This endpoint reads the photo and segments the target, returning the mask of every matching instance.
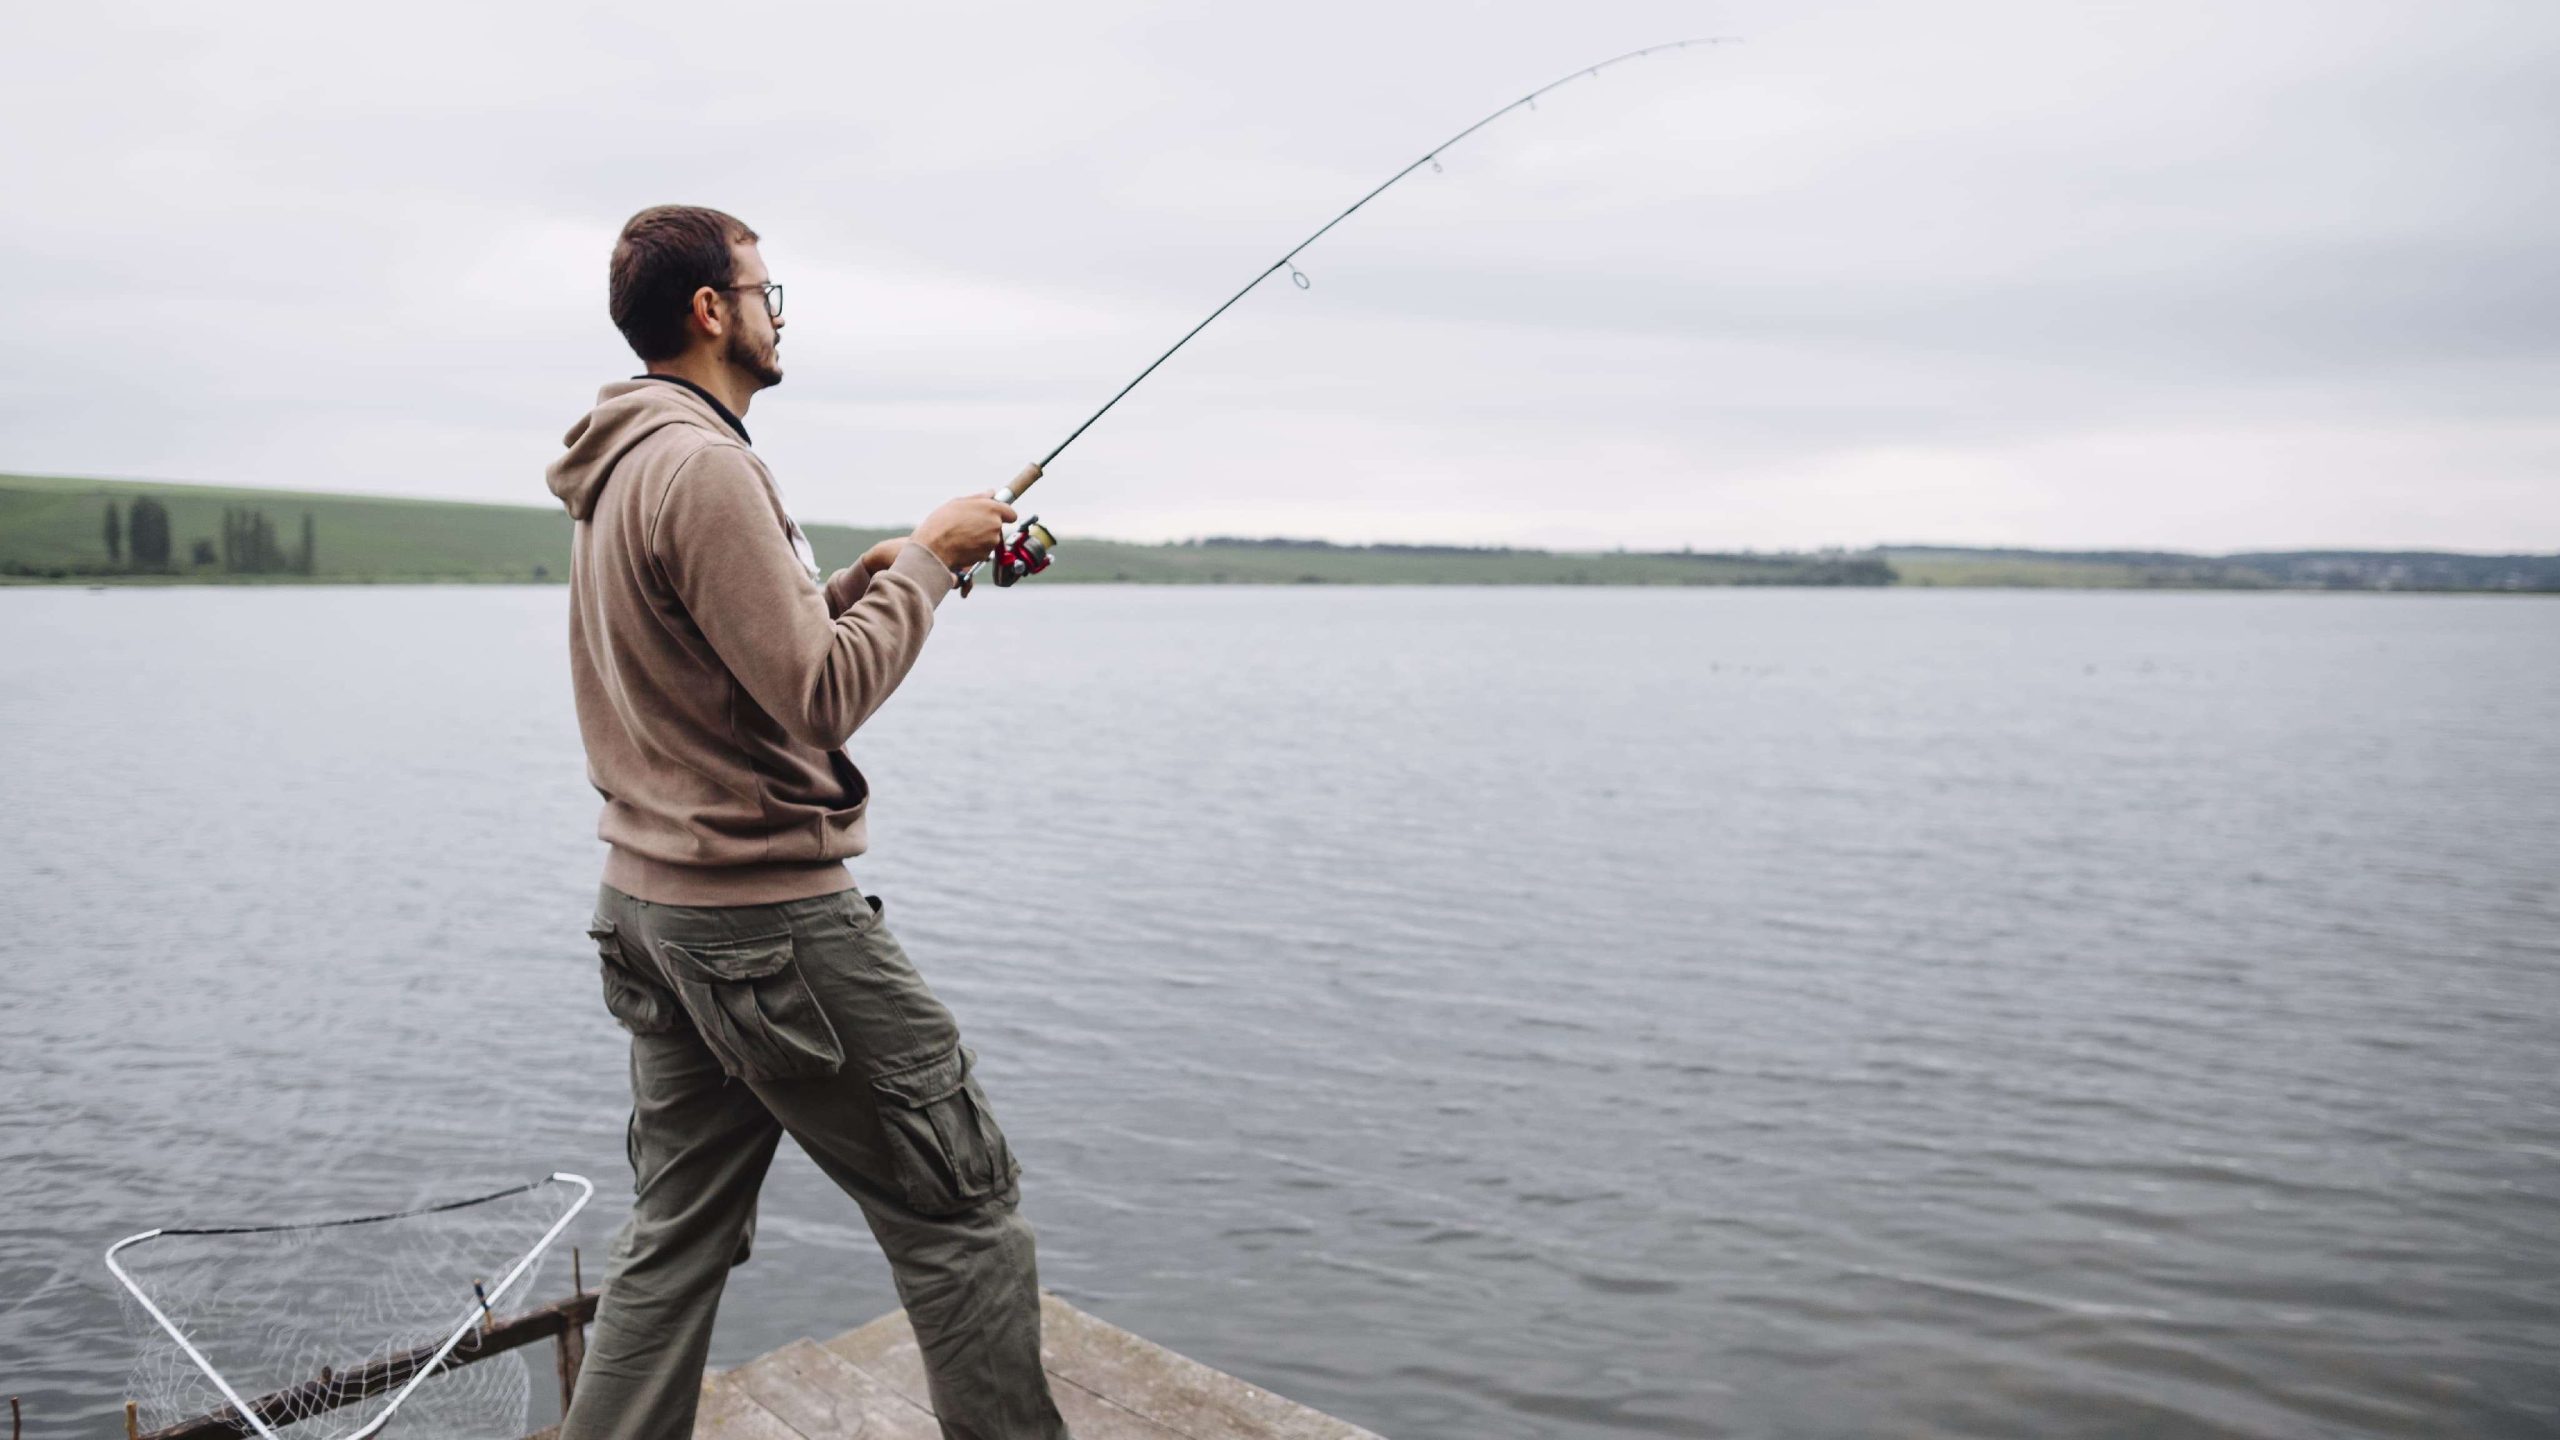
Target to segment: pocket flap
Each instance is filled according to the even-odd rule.
[[[599,917],[592,920],[586,932],[590,939],[602,945],[615,939],[619,930],[615,921]]]
[[[966,1050],[956,1049],[943,1057],[874,1079],[874,1088],[912,1107],[921,1108],[944,1098],[961,1089],[968,1078],[970,1056]]]
[[[793,957],[793,936],[787,931],[774,936],[734,940],[683,943],[665,942],[663,947],[671,963],[698,979],[713,981],[753,980],[776,974],[789,966]]]

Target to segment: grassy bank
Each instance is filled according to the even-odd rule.
[[[0,578],[82,583],[537,582],[565,580],[571,524],[557,507],[515,506],[132,482],[0,475]],[[1423,546],[1344,547],[1312,542],[1221,540],[1155,546],[1088,538],[1062,535],[1060,562],[1040,583],[1273,584],[1592,584],[1597,585],[1886,584],[1892,572],[1874,557],[1597,554]],[[137,564],[129,542],[121,559],[107,549],[105,516],[112,505],[128,529],[136,500],[155,501],[167,513],[171,556],[166,564]],[[224,557],[225,516],[255,511],[283,538],[286,553],[274,569]],[[823,565],[840,567],[891,530],[820,524],[806,527]],[[314,543],[308,574],[298,567],[298,537],[307,514]]]
[[[560,510],[286,491],[0,475],[0,574],[97,582],[270,583],[280,581],[528,581],[565,578],[570,522]],[[263,514],[289,542],[298,541],[303,515],[311,516],[315,540],[311,574],[226,569],[221,556],[226,511]],[[104,519],[110,504],[128,526],[137,500],[154,500],[167,511],[172,554],[165,568],[136,564],[129,543],[120,562],[106,549]],[[192,554],[199,542],[214,546],[214,563],[197,563]]]
[[[2560,555],[2478,555],[2441,552],[2327,551],[2249,552],[2218,556],[2165,552],[2070,552],[1944,547],[1886,547],[1877,551],[1906,585],[2166,589],[2241,589],[2560,592]]]
[[[1295,540],[1211,539],[1171,544],[1138,544],[1083,537],[1062,534],[1060,563],[1039,583],[1268,584],[1794,585],[2241,589],[2300,588],[2560,591],[2560,556],[2478,556],[2415,552],[2274,552],[2216,557],[2159,552],[2066,552],[1918,547],[1810,554],[1574,552],[1416,545],[1350,546]],[[106,480],[0,475],[0,583],[202,584],[559,582],[565,580],[571,524],[558,508]],[[812,524],[809,532],[823,564],[840,567],[890,530]],[[165,517],[167,560],[137,560],[132,541],[139,501]],[[106,521],[111,508],[117,516],[122,553],[109,553]]]

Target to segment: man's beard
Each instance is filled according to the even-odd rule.
[[[778,337],[759,345],[751,343],[743,331],[733,330],[728,337],[724,357],[726,363],[752,376],[762,388],[769,388],[782,383],[783,372],[776,353]]]

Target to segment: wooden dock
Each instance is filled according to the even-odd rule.
[[[1097,1319],[1052,1296],[1043,1296],[1043,1359],[1058,1405],[1077,1440],[1380,1440],[1373,1433],[1280,1397]],[[805,1339],[707,1379],[694,1434],[702,1440],[939,1440],[916,1341],[902,1311],[820,1343]]]
[[[1044,1293],[1042,1359],[1057,1403],[1076,1440],[1381,1440],[1378,1436],[1172,1352]],[[917,1343],[902,1311],[822,1342],[803,1340],[705,1379],[694,1435],[707,1440],[941,1440]],[[425,1368],[456,1369],[550,1339],[563,1409],[573,1396],[600,1294],[579,1287],[570,1297],[488,1322],[448,1357],[438,1344],[405,1351],[252,1398],[248,1406],[269,1424],[281,1426],[391,1391]],[[238,1440],[254,1432],[238,1412],[228,1407],[142,1434],[134,1403],[126,1404],[127,1440]],[[527,1440],[557,1440],[556,1425]]]

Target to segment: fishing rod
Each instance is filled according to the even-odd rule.
[[[1009,505],[1030,489],[1062,452],[1199,333],[1266,280],[1286,268],[1298,288],[1307,290],[1312,282],[1293,263],[1297,256],[1373,199],[1427,163],[1439,172],[1441,155],[1500,117],[1523,107],[1535,110],[1538,98],[1574,80],[1597,76],[1603,69],[1658,53],[1738,42],[1738,37],[1719,36],[1685,39],[1644,47],[1577,69],[1497,109],[1448,138],[1390,176],[1273,262],[1183,335],[1046,454],[993,494],[996,500]],[[969,595],[977,569],[992,564],[995,583],[1004,588],[1049,568],[1056,541],[1035,515],[1023,521],[1018,535],[1001,543],[991,557],[954,573],[962,597]]]

